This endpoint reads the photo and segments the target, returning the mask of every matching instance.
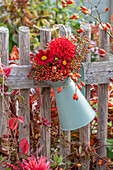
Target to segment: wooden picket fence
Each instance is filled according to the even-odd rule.
[[[86,93],[86,97],[89,103],[90,101],[90,84],[98,84],[98,128],[97,137],[100,141],[99,145],[105,146],[98,149],[98,153],[101,157],[106,156],[107,152],[106,143],[107,145],[107,127],[108,105],[108,83],[110,83],[110,78],[113,77],[113,61],[109,61],[109,55],[99,58],[99,62],[95,62],[91,63],[90,61],[91,57],[89,53],[87,56],[86,62],[84,62],[85,73]],[[19,58],[20,56],[19,66],[13,67],[11,73],[8,77],[8,81],[12,88],[13,89],[20,89],[20,94],[25,98],[25,103],[29,103],[30,88],[35,87],[41,87],[41,92],[43,96],[43,100],[41,106],[41,117],[43,117],[50,121],[50,87],[45,83],[39,83],[37,86],[34,81],[29,79],[27,76],[31,67],[30,62],[30,31],[28,27],[23,26],[19,28]],[[19,140],[26,138],[30,142],[30,109],[23,104],[19,110],[19,115],[23,116],[25,121],[24,124],[20,123],[19,128]],[[3,53],[1,60],[4,65],[8,65],[9,53],[8,54],[9,44],[9,33],[8,29],[4,27],[0,27],[0,51],[2,55]],[[40,142],[42,146],[43,143],[42,155],[46,155],[49,160],[50,158],[50,131],[44,125],[40,130],[41,137]],[[90,143],[90,124],[78,130],[79,131],[80,141],[84,146]],[[4,115],[4,111],[2,98],[0,96],[0,136],[7,133],[7,124],[6,119]],[[99,33],[99,47],[104,48],[109,54],[109,38],[108,34],[104,31],[100,30]],[[51,30],[43,28],[40,31],[40,42],[42,50],[45,44],[47,44],[48,40],[51,41]],[[61,144],[63,140],[61,135],[60,140],[60,154],[65,155],[70,153],[71,147],[68,142],[68,148]],[[80,26],[85,29],[85,33],[90,41],[91,37],[91,28],[89,24],[85,24]],[[65,34],[65,30],[62,26],[60,29],[60,36],[63,36],[67,34],[70,35],[71,31],[67,26],[66,28],[67,30]],[[68,141],[71,141],[71,132],[62,131],[66,137]],[[89,170],[90,168],[90,159],[84,160],[85,167]],[[96,170],[103,170],[105,168],[97,166]],[[82,169],[84,168],[79,168]]]

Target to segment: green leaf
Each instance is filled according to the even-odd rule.
[[[57,151],[54,155],[54,160],[57,164],[58,158],[58,156]]]
[[[0,162],[2,160],[3,156],[1,154],[0,157]]]
[[[54,7],[54,8],[51,9],[54,10],[56,12],[60,11],[58,9]]]
[[[63,158],[62,159],[62,154],[58,160],[58,164],[60,164],[61,163]]]
[[[2,82],[3,78],[0,78],[0,84],[2,84]]]
[[[80,144],[79,149],[79,154],[83,153],[82,152],[82,146]]]
[[[11,170],[11,168],[5,168],[5,170]]]
[[[30,0],[30,4],[32,5],[33,0]]]
[[[78,7],[75,8],[79,10],[82,8],[78,6]]]
[[[56,167],[56,164],[52,163],[50,163],[51,168],[52,167]]]
[[[7,91],[8,92],[12,92],[12,87],[11,89],[10,85]]]

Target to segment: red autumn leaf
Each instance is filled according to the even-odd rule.
[[[52,122],[43,122],[43,124],[47,126],[50,125],[51,125]]]
[[[7,78],[10,73],[12,68],[5,68],[7,69],[3,69],[3,70],[5,74]]]
[[[9,123],[9,127],[12,131],[13,130],[17,129],[18,125],[18,119],[16,118],[12,118],[10,119],[8,125]]]
[[[113,105],[109,100],[108,103],[108,107],[113,107]]]
[[[12,165],[8,163],[4,163],[8,166],[11,167],[12,170],[19,170],[19,169],[16,165]]]
[[[41,124],[42,126],[42,122],[41,122],[36,123],[40,126]]]
[[[11,95],[12,95],[13,92],[4,92],[4,94],[8,96]]]
[[[21,122],[24,123],[24,119],[23,116],[19,116],[17,119]]]
[[[22,153],[26,155],[29,149],[29,144],[27,139],[25,138],[23,139],[22,139],[20,143],[21,147],[21,149]]]

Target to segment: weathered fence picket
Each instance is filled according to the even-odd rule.
[[[0,64],[8,65],[9,55],[9,31],[8,29],[4,27],[0,27]],[[2,106],[4,106],[4,102],[1,96],[0,97],[0,136],[4,135],[2,134],[7,134],[7,125],[8,127],[6,116],[5,117],[6,112],[5,108]]]
[[[86,145],[90,145],[90,124],[87,125],[82,128],[80,128],[79,133],[79,137],[81,144],[85,147]],[[86,35],[87,35],[87,38],[90,42],[91,38],[91,28],[90,24],[81,24],[81,27],[84,31],[81,36]],[[88,102],[90,103],[90,85],[86,85],[85,90],[85,96]],[[90,158],[89,158],[86,160],[82,159],[81,161],[84,163],[84,167],[88,169],[86,170],[89,170],[90,166]],[[89,52],[86,57],[87,57],[86,62],[90,62],[91,60],[91,56]],[[79,168],[79,169],[83,170],[84,168],[83,167]]]
[[[26,138],[30,143],[30,112],[29,108],[25,105],[23,103],[27,103],[29,106],[29,98],[30,88],[35,87],[41,87],[42,100],[41,111],[41,118],[43,117],[51,121],[50,116],[50,87],[47,83],[43,82],[43,83],[39,82],[38,85],[32,80],[30,80],[27,76],[31,67],[30,64],[30,31],[28,27],[19,27],[19,47],[20,65],[18,66],[12,67],[12,71],[8,77],[8,81],[12,89],[20,89],[20,93],[24,98],[23,102],[20,106],[19,115],[23,116],[25,121],[23,125],[20,122],[19,129],[19,140]],[[108,101],[108,83],[110,83],[110,78],[113,77],[113,61],[104,61],[108,59],[107,55],[99,60],[102,62],[96,62],[90,63],[90,54],[88,54],[87,60],[83,63],[84,67],[85,74],[86,92],[86,97],[89,103],[90,101],[90,84],[99,84],[98,93],[98,128],[97,137],[100,141],[100,145],[107,145],[107,123]],[[2,63],[8,66],[8,57],[9,39],[8,41],[9,36],[8,29],[0,26],[0,50],[1,54],[5,52],[2,57]],[[43,145],[42,153],[40,153],[50,159],[50,129],[43,126],[40,129],[41,138],[40,145]],[[90,144],[90,124],[79,130],[80,136],[80,141],[84,146]],[[3,116],[2,99],[0,96],[0,138],[4,133],[6,134],[7,125],[5,120],[5,116]],[[44,28],[40,32],[40,38],[41,48],[44,49],[44,45],[48,44],[48,40],[51,41],[51,32]],[[109,45],[108,35],[102,30],[99,34],[99,46],[103,47]],[[63,141],[62,134],[60,137],[60,154],[65,156],[71,152],[70,150],[71,144],[68,149],[61,144]],[[106,156],[106,147],[100,147],[98,150],[98,154],[102,156]],[[84,28],[89,40],[91,32],[90,27],[83,25]],[[60,36],[66,35],[70,35],[71,31],[67,29],[67,32],[60,30]],[[61,132],[65,135],[67,135],[67,139],[70,143],[71,139],[71,132]],[[85,167],[89,170],[90,168],[90,159],[84,161]],[[97,170],[105,170],[102,168],[97,166]],[[108,46],[105,50],[109,52]]]
[[[26,102],[29,106],[29,98],[30,92],[30,88],[26,88],[28,89],[20,89],[20,95],[23,96],[23,102],[21,102],[21,106],[19,108],[19,116],[23,116],[24,118],[24,124],[20,123],[19,128],[19,143],[22,139],[26,138],[30,144],[30,110],[28,106],[27,108]],[[30,29],[27,27],[26,27],[23,26],[19,28],[19,54],[20,62],[19,60],[20,65],[29,65],[30,63]]]
[[[104,147],[100,147],[97,152],[100,156],[105,157],[107,156],[107,127],[108,111],[108,83],[104,84],[100,83],[98,86],[98,115],[97,119],[98,123],[97,130],[97,139],[99,139],[99,146],[103,146]],[[109,53],[109,36],[101,27],[101,30],[99,32],[99,46],[100,46],[104,49],[105,49],[107,53]],[[109,60],[109,56],[107,55],[106,55],[103,57],[99,56],[99,61],[102,61]],[[107,168],[99,166],[98,167],[98,163],[97,166],[97,170],[104,170]],[[106,47],[107,45],[108,47]]]
[[[49,121],[51,121],[51,116],[50,111],[51,107],[50,98],[50,92],[51,88],[49,87],[43,87],[41,88],[42,102],[40,110],[40,114],[41,118],[43,117],[47,119]],[[46,156],[49,161],[50,157],[50,128],[48,128],[44,126],[43,125],[40,129],[41,138],[40,139],[40,145],[43,145],[43,150],[42,148],[41,154]],[[49,30],[45,27],[44,26],[40,32],[40,39],[41,49],[44,49],[44,45],[45,47],[49,40],[50,42],[51,40],[51,31],[52,30],[48,31],[45,30]]]

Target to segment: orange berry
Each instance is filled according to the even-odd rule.
[[[73,100],[78,100],[78,96],[76,92],[73,96]]]
[[[74,16],[71,16],[70,19],[74,19]]]
[[[63,6],[65,4],[67,3],[64,1],[62,1]]]
[[[74,77],[72,73],[69,73],[69,76],[71,77],[72,81]]]
[[[105,11],[108,11],[110,9],[107,7],[106,6]]]
[[[83,6],[80,8],[83,10],[87,10],[87,8]]]
[[[75,14],[73,14],[73,16],[75,19],[79,19],[79,17]]]
[[[55,73],[56,71],[56,66],[52,66],[52,72]]]
[[[78,30],[77,29],[77,33],[81,33],[85,31],[81,28]]]
[[[81,91],[82,88],[80,84],[78,83],[77,82],[77,86]]]
[[[94,46],[93,45],[89,45],[89,49],[93,48]]]
[[[66,7],[66,4],[63,4],[62,7]]]
[[[102,162],[102,160],[99,160],[98,165],[101,166]]]
[[[99,53],[102,54],[106,54],[105,50],[101,49],[99,49]]]
[[[86,16],[89,12],[86,10],[82,10],[82,14],[83,12]]]
[[[78,82],[78,80],[75,76],[73,80],[75,81],[73,82]]]
[[[99,160],[99,163],[102,163],[102,160]]]
[[[84,87],[85,87],[85,83],[82,81],[80,81],[81,85]]]
[[[104,28],[103,26],[103,30],[106,31],[109,29],[105,26]]]
[[[59,170],[63,170],[61,167]]]
[[[73,4],[73,0],[67,0],[67,4]]]
[[[106,26],[110,29],[111,29],[111,25],[107,22],[106,21]]]
[[[113,78],[110,78],[110,81],[113,82]]]
[[[74,75],[79,78],[81,78],[81,75],[79,73],[75,73]]]
[[[58,87],[57,93],[60,93],[62,91],[62,87],[60,87],[59,89]]]
[[[77,167],[81,167],[81,164],[79,163],[78,162]]]

